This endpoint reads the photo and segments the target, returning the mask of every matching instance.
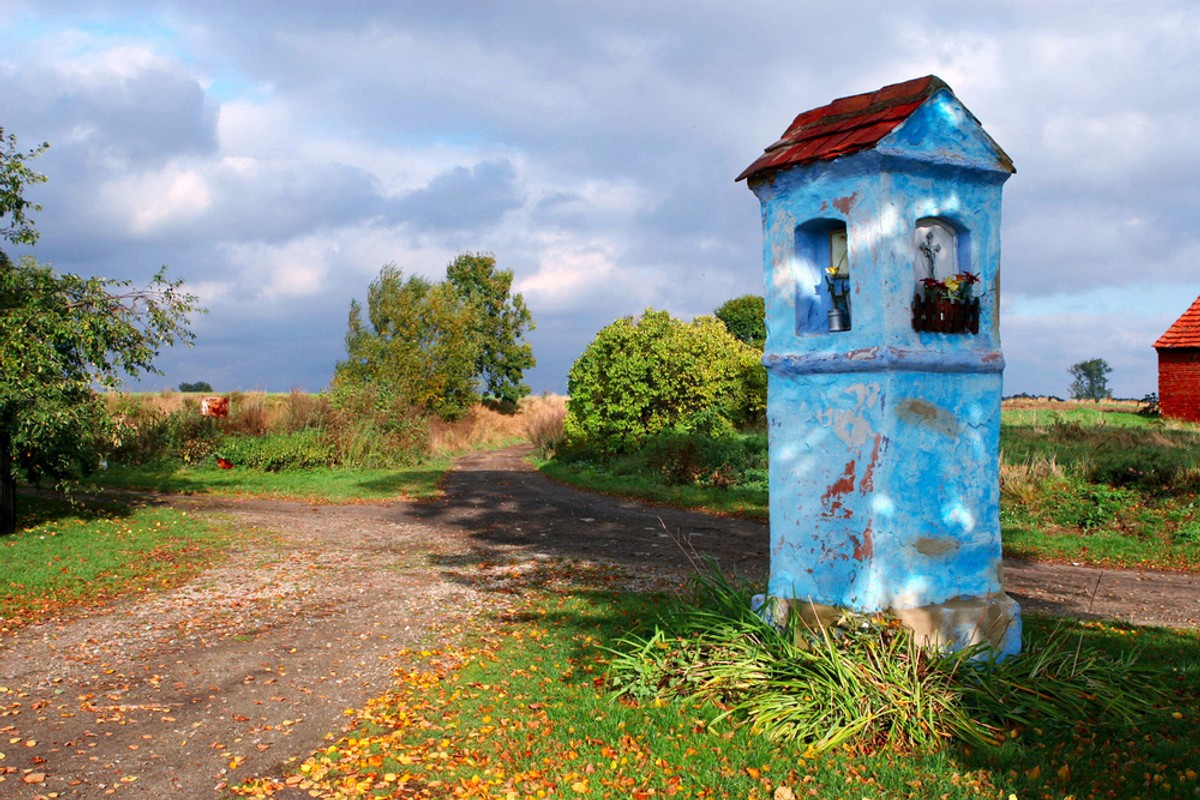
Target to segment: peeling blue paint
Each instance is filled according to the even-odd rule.
[[[762,204],[768,337],[762,362],[768,369],[768,415],[770,442],[771,595],[866,611],[917,608],[1003,594],[999,510],[999,436],[1003,359],[998,328],[1001,186],[1012,170],[1002,152],[952,94],[939,91],[873,150],[790,168],[750,181]],[[918,219],[937,218],[956,231],[960,269],[979,275],[982,292],[979,334],[915,332],[910,306],[916,289],[914,234]],[[822,278],[830,253],[821,238],[845,225],[852,325],[847,332],[831,332],[825,318],[832,304]],[[1010,652],[1019,649],[1019,615],[1005,641]]]

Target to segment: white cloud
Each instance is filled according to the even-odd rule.
[[[196,169],[177,164],[172,164],[160,170],[124,176],[100,188],[99,202],[106,207],[109,215],[133,236],[163,235],[173,229],[177,230],[202,216],[212,206],[212,198],[206,178]]]
[[[0,103],[6,129],[28,145],[48,139],[38,255],[65,268],[134,278],[166,262],[211,308],[182,380],[192,380],[207,357],[241,385],[326,385],[344,333],[345,309],[387,262],[437,280],[457,252],[488,250],[510,269],[539,323],[539,388],[561,389],[569,361],[602,324],[652,305],[683,315],[706,312],[734,295],[763,291],[757,202],[734,178],[798,113],[835,97],[930,73],[944,77],[1018,165],[1004,203],[1004,329],[1010,386],[1064,392],[1066,366],[1097,355],[1114,365],[1113,385],[1142,383],[1153,370],[1152,341],[1194,297],[1200,252],[1200,157],[1199,8],[1190,0],[1127,4],[1008,2],[998,4],[870,3],[850,26],[841,5],[615,2],[586,8],[542,2],[515,8],[363,2],[330,13],[319,4],[163,3],[151,9],[128,0],[100,4],[14,3],[0,8]],[[227,339],[235,334],[276,350],[246,354]],[[288,349],[298,325],[311,332],[303,355]],[[1170,311],[1162,286],[1183,306]]]

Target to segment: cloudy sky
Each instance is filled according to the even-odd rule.
[[[52,148],[33,165],[50,179],[33,194],[44,206],[35,256],[62,271],[145,281],[164,263],[210,310],[194,320],[196,347],[167,352],[142,389],[205,380],[219,390],[324,389],[343,350],[347,309],[386,263],[439,280],[456,253],[488,251],[513,272],[538,325],[531,338],[540,365],[527,376],[534,391],[564,391],[568,367],[602,326],[651,306],[688,319],[740,294],[763,293],[759,202],[735,177],[803,111],[842,96],[933,73],[946,80],[1017,164],[1004,199],[1002,333],[1007,363],[1005,391],[1066,395],[1071,363],[1100,356],[1112,366],[1110,385],[1118,396],[1139,397],[1157,388],[1153,342],[1200,293],[1200,5],[1193,0],[1015,0],[982,4],[958,2],[634,1],[489,3],[448,0],[125,2],[106,0],[0,0],[0,125],[26,148],[48,140]]]

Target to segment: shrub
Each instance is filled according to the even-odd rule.
[[[176,410],[164,412],[149,404],[124,404],[115,416],[118,435],[108,456],[115,461],[131,465],[137,465],[172,460],[187,464],[200,462],[215,452],[224,436],[215,418],[200,416],[197,404],[192,399]]]
[[[607,455],[635,450],[656,433],[673,428],[703,412],[717,416],[736,426],[750,424],[760,417],[765,406],[765,385],[759,351],[736,339],[715,317],[701,316],[689,323],[673,319],[667,312],[649,309],[637,320],[627,316],[602,329],[569,371],[568,414],[564,424],[566,438],[573,444]]]
[[[368,391],[354,398],[354,401],[337,409],[331,420],[330,435],[340,462],[345,466],[357,468],[385,468],[412,465],[430,453],[431,432],[429,415],[414,407],[376,408],[372,405],[373,392]]]
[[[261,437],[228,437],[222,445],[220,455],[240,466],[274,472],[332,466],[339,460],[332,441],[321,431],[313,429],[290,433],[272,434]]]

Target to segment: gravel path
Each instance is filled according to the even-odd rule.
[[[112,797],[183,798],[223,797],[227,783],[281,771],[290,759],[306,757],[342,724],[343,712],[385,691],[405,649],[431,646],[456,636],[469,621],[483,624],[510,601],[505,578],[549,558],[615,563],[628,575],[630,589],[676,586],[699,558],[712,558],[725,569],[755,578],[765,574],[768,560],[766,527],[754,523],[658,508],[563,488],[529,469],[521,448],[466,457],[446,479],[444,501],[333,506],[289,502],[182,497],[160,500],[204,514],[222,515],[249,534],[227,562],[179,588],[21,630],[0,644],[0,799]],[[1200,627],[1200,574],[1099,570],[1061,565],[1014,563],[1007,567],[1010,592],[1029,610],[1188,627]]]

